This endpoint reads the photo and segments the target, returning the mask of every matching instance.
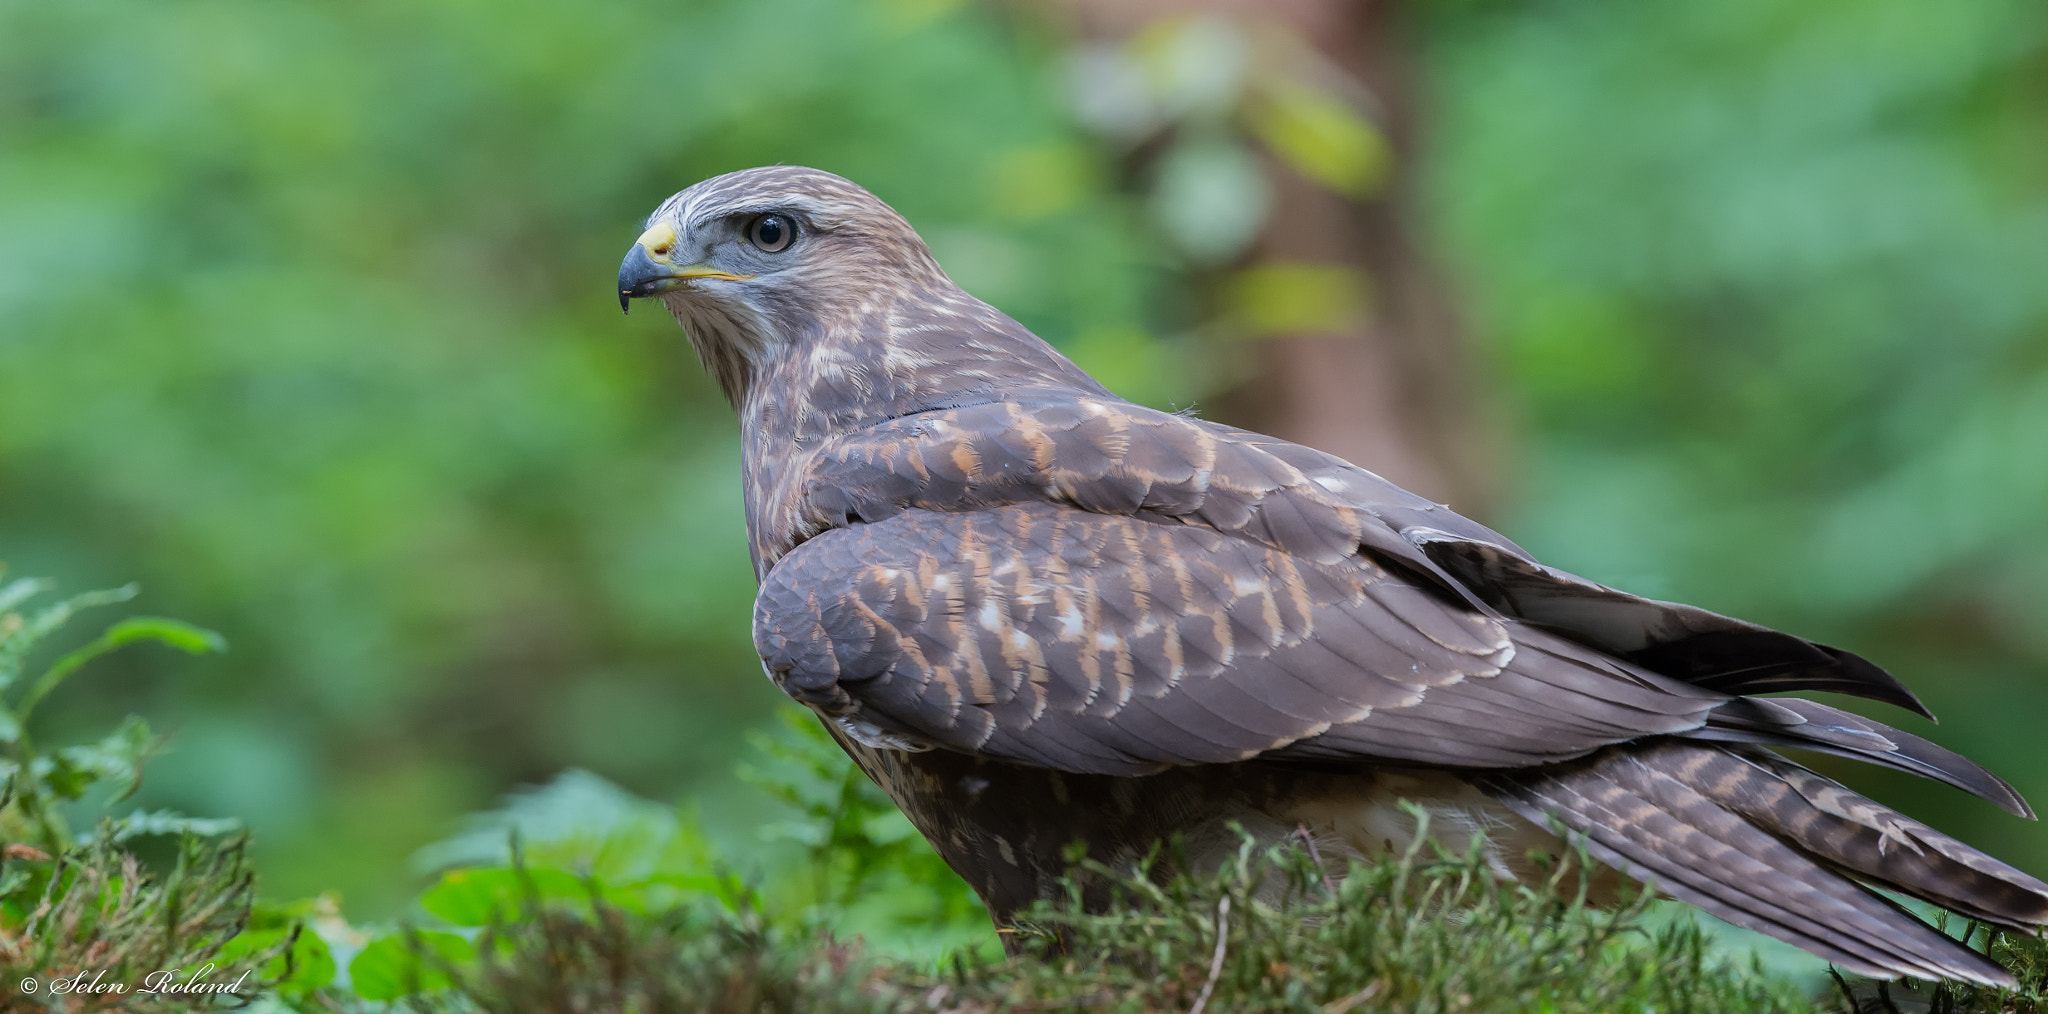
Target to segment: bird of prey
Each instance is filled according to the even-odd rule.
[[[1237,827],[1275,843],[1304,827],[1325,856],[1369,855],[1405,845],[1417,831],[1399,800],[1423,806],[1434,829],[1484,833],[1497,872],[1516,876],[1559,827],[1602,862],[1726,920],[1773,935],[1860,974],[2009,983],[2009,974],[1872,889],[1895,891],[1998,926],[2033,933],[2048,921],[2048,885],[1780,755],[1781,746],[1844,756],[1936,779],[2029,818],[2028,805],[1999,777],[1935,743],[1818,702],[1757,694],[1828,690],[1928,712],[1900,681],[1856,655],[1686,605],[1640,598],[1544,565],[1503,536],[1341,459],[1298,444],[1121,400],[1024,327],[955,286],[904,217],[856,184],[815,169],[770,166],[712,178],[676,194],[652,214],[618,273],[619,298],[660,297],[740,416],[747,526],[759,584],[752,633],[768,676],[816,714],[1002,921],[1055,886],[1073,841],[1104,862],[1127,864],[1176,834],[1193,860],[1237,848]]]

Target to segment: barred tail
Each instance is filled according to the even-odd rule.
[[[2034,932],[2048,922],[2048,885],[1790,761],[1754,748],[1669,740],[1610,749],[1582,761],[1474,779],[1477,784],[1526,819],[1545,824],[1554,818],[1583,841],[1594,856],[1722,919],[1788,941],[1853,972],[1874,977],[1954,978],[1992,985],[2010,985],[2010,974],[1864,886],[1885,887],[2009,929]]]

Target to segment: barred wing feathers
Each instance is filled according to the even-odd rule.
[[[1367,560],[1321,564],[1201,527],[1094,514],[1041,501],[953,515],[917,510],[815,537],[771,571],[756,608],[756,638],[767,668],[789,694],[829,715],[851,717],[916,742],[1074,772],[1139,775],[1171,765],[1223,763],[1284,751],[1437,766],[1522,766],[1570,758],[1618,741],[1697,728],[1725,697],[1613,662],[1550,634],[1453,604]]]

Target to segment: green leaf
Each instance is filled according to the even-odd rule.
[[[600,883],[600,893],[604,900],[636,912],[647,913],[668,911],[695,898],[709,896],[729,911],[737,910],[746,887],[736,878],[704,874],[669,873],[655,875],[623,883]]]
[[[164,741],[152,734],[145,721],[131,715],[116,731],[97,743],[63,748],[55,754],[55,766],[44,776],[76,785],[77,792],[101,780],[114,782],[118,787],[112,802],[119,802],[133,793],[140,783],[145,762],[160,750]]]
[[[124,619],[111,626],[103,637],[117,647],[140,640],[151,640],[195,655],[225,652],[228,644],[223,636],[209,629],[174,619],[151,616],[138,616]]]
[[[64,800],[77,801],[94,784],[100,780],[101,775],[94,765],[80,763],[76,755],[77,747],[60,751],[55,756],[35,758],[31,766],[35,783]]]
[[[428,931],[409,931],[372,940],[350,963],[349,972],[353,990],[364,999],[385,1000],[448,988],[453,983],[447,968],[475,961],[475,949],[466,939],[451,933]]]
[[[226,641],[219,634],[197,626],[168,618],[143,616],[127,618],[114,624],[93,641],[61,657],[38,678],[15,711],[17,721],[25,725],[30,714],[39,701],[82,666],[125,645],[139,641],[152,641],[193,654],[226,651]],[[105,601],[120,601],[134,594],[131,586],[118,598],[106,598]],[[81,596],[59,608],[70,608],[89,597]]]
[[[671,806],[641,799],[592,774],[571,769],[543,787],[511,796],[501,810],[479,816],[465,833],[421,850],[415,860],[432,869],[509,866],[512,852],[507,844],[516,838],[526,861],[533,866],[585,872],[605,882],[626,881],[669,870],[709,871],[713,852],[692,818]]]
[[[256,955],[276,951],[258,970],[257,976],[276,983],[278,991],[293,995],[303,995],[328,984],[335,978],[337,967],[326,942],[308,927],[251,929],[240,934],[225,944],[215,960],[228,966]],[[287,939],[292,939],[289,951],[281,947]]]
[[[85,593],[43,609],[25,619],[20,613],[0,612],[0,690],[10,686],[19,678],[23,660],[42,640],[61,627],[79,610],[128,600],[139,592],[135,585]],[[16,582],[6,587],[10,598],[17,603],[45,589],[46,585],[40,582]]]
[[[425,910],[455,926],[476,927],[511,918],[535,901],[589,901],[592,891],[581,879],[566,871],[546,867],[520,869],[502,867],[498,868],[466,868],[444,872],[438,882],[418,899]]]
[[[861,821],[862,834],[871,842],[877,845],[889,845],[911,840],[917,833],[915,826],[899,810],[891,810],[871,815]]]

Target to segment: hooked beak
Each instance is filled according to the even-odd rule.
[[[622,312],[629,312],[631,299],[656,295],[676,288],[696,279],[746,280],[754,276],[732,274],[701,264],[676,266],[671,259],[677,240],[674,230],[666,224],[657,224],[641,235],[622,263],[618,277],[618,290]]]

